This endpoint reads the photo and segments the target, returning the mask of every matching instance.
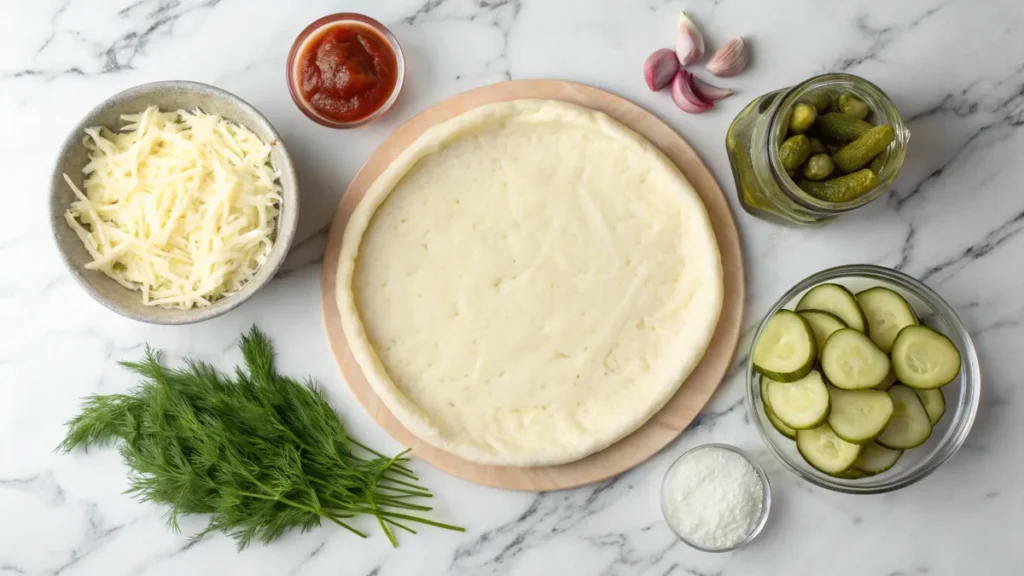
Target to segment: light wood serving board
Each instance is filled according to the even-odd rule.
[[[740,331],[744,301],[744,280],[739,238],[726,198],[700,157],[675,131],[645,110],[618,96],[581,84],[551,80],[525,80],[500,83],[470,90],[430,107],[405,123],[379,145],[349,184],[333,220],[325,249],[321,281],[321,295],[325,328],[331,350],[350,389],[371,417],[397,441],[412,449],[414,455],[441,470],[474,483],[505,489],[536,491],[566,489],[606,479],[642,463],[677,437],[705,405],[729,369]],[[519,99],[553,99],[572,103],[608,114],[652,142],[674,161],[697,191],[708,210],[720,250],[724,274],[724,301],[720,320],[704,358],[665,407],[639,429],[608,448],[576,462],[556,466],[534,467],[499,467],[472,463],[424,442],[404,428],[367,383],[347,343],[336,302],[336,277],[343,232],[353,211],[369,187],[389,164],[425,130],[482,104]]]

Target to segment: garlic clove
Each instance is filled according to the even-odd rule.
[[[675,52],[680,64],[686,66],[701,58],[704,54],[705,48],[704,38],[694,23],[689,18],[684,11],[680,13],[675,48]]]
[[[679,68],[679,63],[675,54],[671,49],[663,48],[652,53],[645,61],[643,71],[645,80],[647,84],[652,91],[658,91],[670,84]]]
[[[704,81],[694,75],[693,82],[695,91],[705,100],[713,102],[734,94],[733,90],[727,88],[715,86]]]
[[[748,66],[749,56],[745,41],[740,36],[729,41],[726,45],[714,52],[712,56],[705,67],[711,74],[721,77],[729,77],[740,73]]]
[[[711,109],[714,106],[712,102],[703,98],[694,88],[694,76],[685,70],[681,69],[674,78],[671,85],[671,96],[673,101],[681,110],[691,113],[701,113]]]

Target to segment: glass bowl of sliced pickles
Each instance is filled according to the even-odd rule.
[[[936,292],[918,280],[896,270],[873,265],[849,265],[824,270],[801,281],[776,302],[757,329],[747,361],[747,402],[751,417],[771,453],[791,472],[818,486],[840,492],[859,494],[883,493],[903,488],[927,476],[953,455],[966,440],[979,407],[981,380],[979,364],[973,342],[955,311]]]

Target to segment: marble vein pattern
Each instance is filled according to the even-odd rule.
[[[1024,334],[1024,7],[1018,0],[850,0],[846,2],[727,0],[95,0],[5,0],[0,6],[0,157],[5,173],[0,234],[0,575],[329,574],[368,576],[440,575],[711,576],[826,574],[836,576],[1023,575],[1024,459],[1024,394],[1019,383]],[[655,113],[681,133],[704,158],[729,196],[742,236],[748,284],[743,336],[732,369],[714,398],[681,438],[648,462],[612,480],[574,490],[539,494],[500,491],[472,485],[417,463],[425,483],[436,492],[436,517],[468,527],[465,535],[425,529],[393,550],[378,532],[364,542],[329,526],[237,553],[230,539],[217,535],[190,542],[202,519],[184,521],[181,535],[166,528],[162,510],[124,496],[127,472],[114,449],[60,455],[53,452],[82,395],[124,391],[134,383],[116,362],[140,357],[145,342],[165,351],[171,361],[191,355],[226,368],[236,362],[237,335],[256,322],[276,340],[283,371],[319,380],[355,437],[391,451],[401,449],[364,414],[341,380],[326,345],[319,313],[319,265],[327,227],[346,184],[380,140],[424,107],[472,87],[526,77],[579,81],[623,95]],[[98,101],[130,86],[169,78],[216,84],[247,99],[275,124],[298,164],[302,199],[299,237],[281,275],[247,304],[220,318],[196,326],[154,327],[119,318],[87,298],[62,267],[45,224],[49,174],[65,132]],[[926,281],[956,308],[976,340],[984,374],[982,403],[973,432],[961,452],[925,481],[894,494],[859,498],[813,489],[781,468],[762,447],[743,404],[743,364],[753,329],[773,301],[792,284],[823,267],[864,262],[892,266]],[[730,120],[755,96],[830,70],[862,75],[886,90],[906,117],[912,134],[906,165],[890,193],[857,213],[815,231],[783,228],[746,216],[736,201],[722,140]],[[389,25],[404,46],[409,66],[406,90],[383,120],[355,131],[337,132],[310,123],[290,101],[283,78],[287,49],[302,27],[326,13],[364,12]],[[699,553],[677,541],[661,519],[657,495],[668,463],[689,447],[709,441],[733,443],[754,453],[774,484],[774,512],[762,537],[741,551],[718,555]],[[641,62],[652,50],[672,44],[677,11],[686,9],[702,27],[711,48],[743,34],[754,51],[750,70],[723,82],[739,92],[707,114],[692,117],[675,109],[666,94],[651,94],[642,81]]]

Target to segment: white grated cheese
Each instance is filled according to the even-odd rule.
[[[731,450],[710,446],[692,451],[673,466],[663,488],[663,496],[667,520],[678,534],[687,540],[705,549],[716,550],[732,547],[747,537],[755,528],[761,516],[764,496],[763,485],[756,471],[744,457]]]
[[[128,289],[141,291],[144,304],[183,309],[206,305],[245,286],[265,261],[271,249],[282,195],[277,173],[270,164],[271,146],[247,129],[202,111],[161,112],[153,105],[140,114],[122,116],[127,123],[118,134],[101,127],[87,129],[85,143],[91,161],[84,168],[84,193],[64,174],[65,179],[77,197],[65,214],[65,219],[84,244],[93,259],[85,268],[101,271]]]

